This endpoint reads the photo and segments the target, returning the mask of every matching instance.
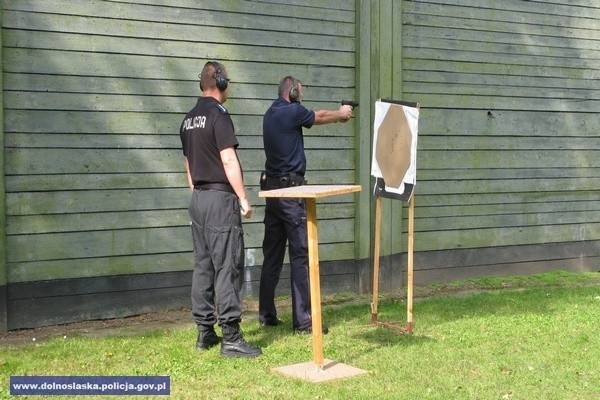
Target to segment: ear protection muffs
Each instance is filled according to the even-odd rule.
[[[290,102],[298,102],[300,95],[298,86],[298,82],[296,79],[292,79],[292,86],[290,89],[289,94],[289,98]]]
[[[214,77],[216,82],[217,87],[221,92],[226,90],[228,86],[229,79],[223,76],[222,73],[221,69],[215,66],[215,73]]]
[[[221,92],[226,90],[228,86],[229,79],[222,75],[222,71],[220,65],[220,64],[211,61],[206,64],[212,65],[215,70],[215,74],[212,76],[214,77],[216,82],[216,86]],[[202,82],[202,74],[199,74],[200,82],[200,90],[203,91]]]

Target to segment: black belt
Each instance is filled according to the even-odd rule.
[[[275,177],[265,176],[266,188],[272,189],[273,188],[283,188],[295,186],[300,186],[306,183],[303,176],[294,173],[290,173],[286,175],[281,177]]]
[[[233,194],[235,195],[236,194],[234,190],[230,184],[220,183],[206,183],[202,184],[194,185],[194,189],[201,190],[207,190],[211,189],[215,190],[228,192]]]

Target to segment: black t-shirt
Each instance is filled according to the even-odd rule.
[[[298,102],[289,103],[280,96],[271,106],[264,115],[263,122],[263,141],[266,158],[265,168],[268,175],[278,177],[293,172],[304,176],[306,169],[306,159],[304,149],[302,127],[311,128],[315,120],[315,112],[308,109]]]
[[[191,176],[194,184],[215,183],[229,183],[220,156],[220,151],[232,147],[237,148],[238,144],[232,120],[226,109],[215,99],[211,97],[200,97],[195,107],[187,114],[180,127],[180,136],[184,155],[189,163]]]

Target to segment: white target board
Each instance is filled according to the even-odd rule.
[[[376,178],[374,194],[379,196],[396,199],[408,202],[412,196],[416,183],[416,168],[419,107],[417,103],[411,103],[389,100],[378,100],[375,104],[375,110],[373,148],[371,174]]]

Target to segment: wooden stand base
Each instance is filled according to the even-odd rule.
[[[372,325],[380,326],[389,329],[397,331],[402,333],[413,334],[413,323],[408,323],[403,326],[402,323],[394,322],[386,322],[378,321],[376,316],[372,317],[372,322],[371,320]]]
[[[316,383],[357,376],[368,373],[367,371],[331,360],[325,359],[322,369],[320,368],[313,362],[309,362],[274,368],[271,370],[286,376]]]

